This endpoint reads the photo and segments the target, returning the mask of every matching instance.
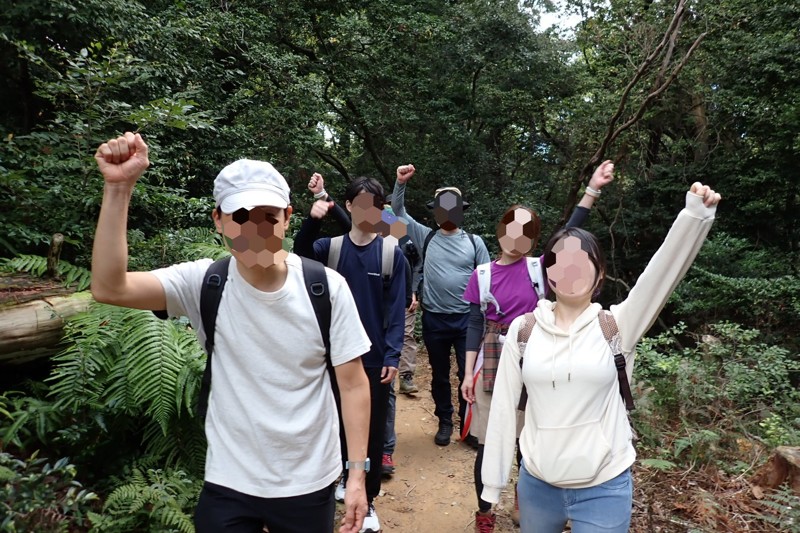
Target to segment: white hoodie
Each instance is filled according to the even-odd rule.
[[[502,489],[506,486],[514,454],[516,431],[516,408],[524,381],[528,392],[524,426],[520,438],[520,447],[525,467],[530,474],[552,485],[567,488],[582,488],[596,486],[616,477],[635,461],[635,452],[624,403],[621,397],[612,353],[597,319],[601,306],[596,303],[590,305],[565,332],[556,326],[552,302],[541,299],[534,313],[536,323],[524,352],[523,368],[520,370],[520,348],[516,340],[522,317],[515,319],[510,326],[501,356],[491,404],[482,470],[483,490],[482,499],[497,504]],[[712,224],[716,207],[707,208],[699,195],[687,193],[686,208],[681,211],[662,245],[652,258],[625,301],[610,308],[618,325],[627,366],[628,380],[632,381],[635,346],[655,320],[671,294],[694,260]]]

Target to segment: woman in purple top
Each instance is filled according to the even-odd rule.
[[[476,533],[493,533],[496,518],[491,509],[491,504],[479,498],[483,489],[481,471],[491,395],[505,333],[513,319],[535,309],[544,284],[536,281],[543,279],[540,262],[529,257],[539,239],[541,226],[538,215],[532,209],[514,204],[505,211],[497,225],[496,234],[501,251],[499,258],[488,264],[480,265],[472,274],[462,298],[471,305],[466,344],[465,378],[461,388],[464,398],[471,404],[472,418],[469,428],[470,439],[477,439],[478,449],[474,469],[474,476],[479,509],[476,513]],[[613,162],[605,161],[595,171],[566,227],[582,226],[602,188],[613,180]],[[488,270],[490,283],[482,301],[478,277],[487,275]],[[518,513],[515,500],[514,522],[518,522]],[[477,357],[480,351],[484,357]],[[469,438],[462,435],[462,441]]]

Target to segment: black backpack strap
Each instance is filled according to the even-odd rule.
[[[338,388],[332,363],[330,349],[331,305],[327,275],[324,266],[316,261],[301,256],[302,270],[306,289],[310,299],[325,347],[325,354],[326,364],[330,377],[331,385],[334,391],[334,395],[338,398]]]
[[[207,412],[210,392],[212,373],[212,357],[215,340],[215,328],[218,311],[224,287],[227,280],[227,275],[231,257],[229,256],[211,263],[205,274],[200,297],[200,310],[203,327],[206,337],[205,347],[207,355],[206,366],[202,378],[197,408],[200,418],[204,420]]]
[[[617,324],[613,315],[610,311],[601,310],[598,317],[602,331],[612,351],[613,356],[618,375],[619,390],[628,411],[634,410],[634,403],[626,371],[626,362],[624,356],[621,352],[621,341]]]
[[[466,232],[465,232],[467,235],[473,246],[474,256],[474,263],[473,270],[477,268],[478,264],[477,251],[477,246],[475,238],[473,234]]]
[[[431,230],[426,236],[423,245],[421,259],[424,261],[427,251],[430,242],[438,230]]]

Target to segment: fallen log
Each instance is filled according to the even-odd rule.
[[[92,300],[91,295],[88,291],[73,293],[54,283],[31,279],[24,276],[0,276],[0,364],[20,364],[51,355],[58,350],[58,344],[62,337],[64,321],[68,318],[87,309]]]

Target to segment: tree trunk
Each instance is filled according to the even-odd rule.
[[[57,346],[62,336],[65,319],[86,310],[92,301],[90,292],[86,291],[69,295],[47,297],[22,303],[11,303],[0,307],[0,364],[19,364],[51,355],[57,351]]]
[[[796,495],[800,495],[800,448],[796,447],[781,446],[776,449],[774,454],[771,458],[758,472],[751,480],[751,486],[755,497],[759,499],[763,498],[764,494],[764,489],[776,489],[786,482]]]

